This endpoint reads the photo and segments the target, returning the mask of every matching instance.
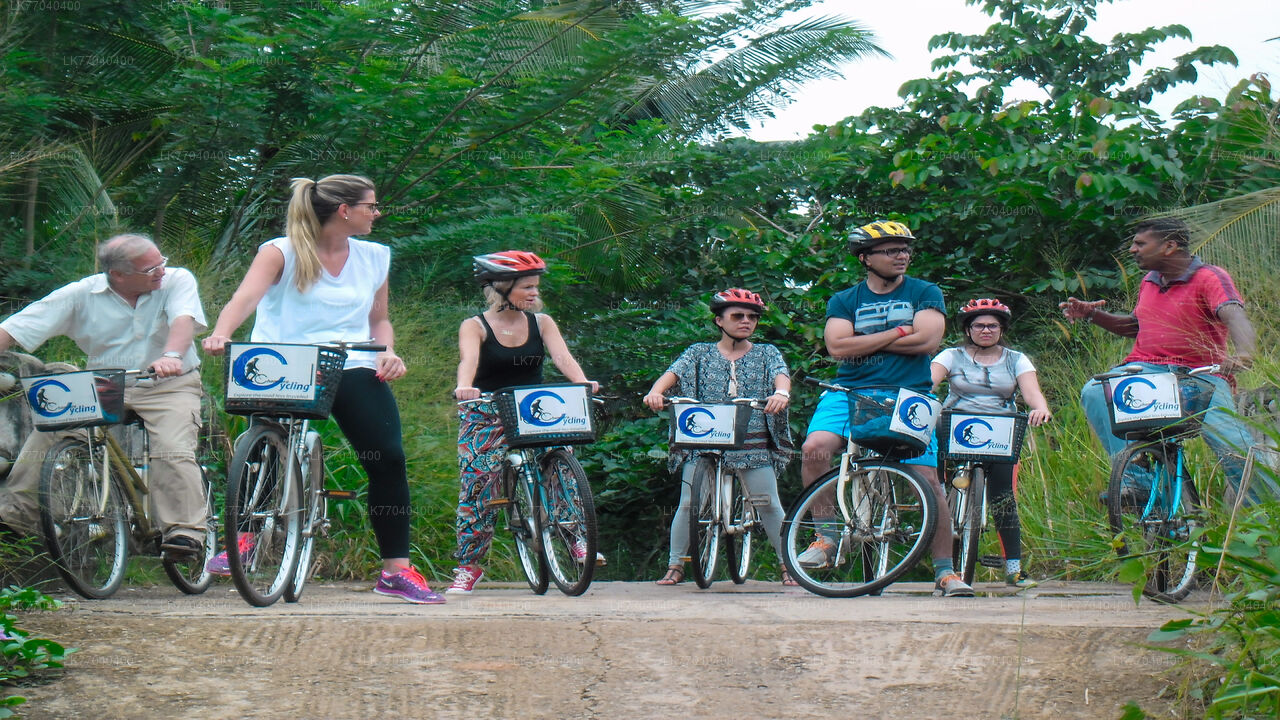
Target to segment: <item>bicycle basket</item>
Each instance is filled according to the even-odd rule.
[[[694,449],[731,449],[740,448],[745,440],[751,408],[744,404],[705,404],[677,403],[672,405],[672,417],[669,439],[671,448]]]
[[[270,415],[290,415],[298,418],[323,419],[328,417],[341,379],[346,353],[343,349],[313,345],[297,344],[232,343],[227,346],[224,364],[226,383],[225,409],[227,413],[239,415],[263,414]]]
[[[1204,379],[1170,373],[1139,373],[1104,379],[1104,394],[1107,404],[1110,429],[1113,435],[1123,439],[1132,434],[1141,434],[1167,436],[1193,434],[1199,431],[1202,416],[1209,406],[1214,390],[1213,385]]]
[[[557,384],[507,387],[494,391],[493,395],[504,430],[507,445],[512,448],[585,444],[594,443],[596,435],[594,415],[591,404],[590,384]]]
[[[125,371],[121,369],[92,370],[22,377],[23,392],[32,411],[33,426],[39,431],[50,431],[116,424],[120,422],[124,413],[124,387]]]
[[[971,413],[955,410],[947,410],[942,413],[938,428],[938,435],[941,447],[947,458],[960,461],[1014,463],[1018,462],[1027,424],[1027,415],[1022,413]]]
[[[915,457],[924,453],[929,445],[940,410],[940,403],[931,397],[903,388],[859,389],[850,395],[849,438],[858,445],[882,455],[903,458]]]

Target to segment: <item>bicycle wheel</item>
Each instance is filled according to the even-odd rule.
[[[969,487],[964,490],[950,489],[948,499],[952,513],[953,527],[958,534],[953,547],[953,558],[966,584],[972,585],[979,556],[979,545],[984,528],[986,491],[985,468],[981,465],[974,465],[971,470]],[[954,494],[956,502],[952,500]]]
[[[127,560],[128,544],[128,506],[113,470],[105,479],[100,458],[93,457],[88,443],[81,439],[67,438],[56,443],[48,453],[42,467],[39,489],[39,510],[46,548],[58,572],[75,592],[88,599],[105,599],[116,592],[122,581]]]
[[[923,556],[933,538],[938,509],[927,481],[905,466],[879,460],[860,464],[850,475],[841,499],[837,499],[839,470],[833,470],[812,483],[790,508],[782,526],[783,559],[792,578],[811,592],[830,597],[849,597],[876,593],[908,572]]]
[[[323,444],[318,432],[308,431],[304,441],[304,452],[300,464],[303,507],[307,508],[302,518],[301,542],[298,555],[298,564],[291,582],[286,586],[283,595],[286,602],[297,602],[301,597],[305,584],[313,572],[312,561],[316,537],[323,531],[327,518],[327,499],[323,496],[324,472]]]
[[[719,554],[719,545],[722,532],[716,500],[717,484],[720,478],[715,458],[703,456],[698,458],[692,476],[690,496],[690,530],[689,535],[692,576],[699,588],[707,589],[713,581]]]
[[[733,482],[729,484],[731,494],[730,507],[730,526],[736,529],[741,528],[740,532],[724,534],[725,553],[729,578],[736,584],[743,584],[748,577],[752,555],[752,539],[754,530],[759,526],[758,514],[747,493],[740,476],[736,476]]]
[[[1144,595],[1159,602],[1176,603],[1190,594],[1195,584],[1195,562],[1199,546],[1196,531],[1203,526],[1204,514],[1190,474],[1184,469],[1180,484],[1176,476],[1179,447],[1158,441],[1128,446],[1115,460],[1110,480],[1107,501],[1109,522],[1115,537],[1113,544],[1120,558],[1137,557],[1144,563],[1147,577],[1143,590]]]
[[[584,471],[576,459],[566,450],[558,448],[545,454],[539,464],[543,515],[540,519],[543,553],[551,578],[563,594],[571,596],[581,595],[589,586],[595,570],[597,554],[596,515],[590,487]]]
[[[548,588],[550,577],[546,561],[541,551],[541,533],[534,502],[534,496],[531,486],[524,475],[507,466],[503,482],[512,501],[506,510],[508,526],[513,536],[522,571],[531,590],[538,595],[544,594]]]
[[[217,553],[217,520],[212,486],[202,467],[201,472],[201,480],[204,492],[206,511],[206,528],[201,552],[194,555],[176,560],[165,554],[162,559],[163,568],[170,581],[182,592],[189,595],[203,594],[212,582],[213,576],[206,568],[207,561]]]
[[[298,560],[302,532],[301,501],[297,479],[302,476],[297,461],[289,451],[284,432],[278,425],[261,423],[252,425],[238,441],[228,473],[225,518],[225,535],[230,573],[238,592],[251,605],[262,607],[275,603],[292,581]],[[289,463],[294,467],[291,479],[286,472]]]

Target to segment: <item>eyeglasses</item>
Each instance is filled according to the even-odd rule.
[[[136,270],[124,271],[128,274],[139,275],[144,275],[153,277],[159,274],[162,274],[167,265],[167,257],[162,257],[161,262],[157,265],[151,267],[140,271]]]
[[[362,205],[368,205],[373,212],[382,212],[382,207],[381,203],[377,202],[358,202],[351,205],[357,206]]]
[[[912,253],[912,249],[908,247],[895,247],[891,248],[884,248],[867,251],[867,255],[882,254],[888,257],[900,257],[905,256],[909,257]]]
[[[981,332],[995,332],[1001,330],[1001,325],[997,324],[979,323],[974,323],[970,325],[971,329]]]
[[[753,322],[758,322],[760,317],[759,313],[739,312],[732,312],[728,314],[729,319],[736,322],[741,322],[744,318]]]

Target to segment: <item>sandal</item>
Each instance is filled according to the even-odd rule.
[[[798,583],[784,567],[781,574],[781,581],[783,586],[788,587],[794,587],[799,585]]]
[[[686,575],[682,566],[670,566],[664,577],[656,581],[656,584],[666,586],[675,585],[683,582]]]

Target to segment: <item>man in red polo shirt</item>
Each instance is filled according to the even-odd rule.
[[[1215,388],[1203,422],[1205,440],[1222,461],[1225,475],[1238,490],[1244,470],[1244,456],[1253,441],[1246,425],[1234,415],[1234,371],[1251,368],[1257,336],[1245,312],[1243,301],[1229,274],[1219,266],[1207,265],[1189,251],[1190,229],[1182,219],[1165,217],[1143,221],[1137,225],[1129,250],[1139,268],[1148,271],[1141,284],[1137,304],[1132,314],[1118,314],[1100,310],[1105,301],[1085,301],[1072,297],[1059,305],[1068,321],[1085,320],[1118,335],[1135,338],[1134,346],[1122,365],[1140,364],[1154,371],[1167,371],[1170,366],[1196,367],[1218,363],[1221,375],[1203,375]],[[1091,380],[1082,390],[1081,403],[1091,426],[1113,459],[1127,444],[1109,431],[1108,408],[1101,383]],[[1262,498],[1256,479],[1246,499],[1254,504]],[[1228,339],[1236,352],[1228,353]]]

